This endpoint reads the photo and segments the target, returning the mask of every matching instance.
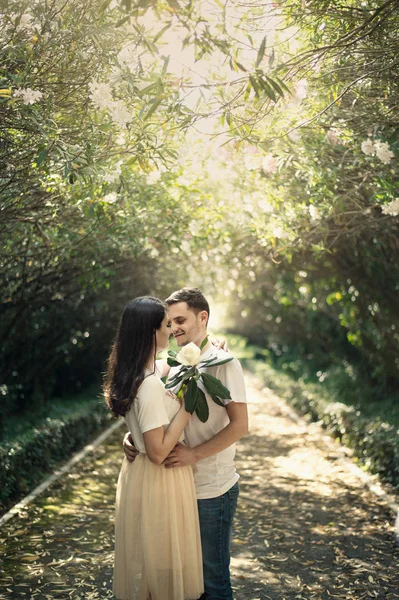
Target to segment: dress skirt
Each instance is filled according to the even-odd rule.
[[[115,528],[115,553],[113,591],[118,600],[196,600],[203,594],[203,572],[198,513],[192,466],[169,468],[152,463],[145,454],[139,454],[132,464],[124,458],[117,486]]]

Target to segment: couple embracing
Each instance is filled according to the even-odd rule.
[[[119,475],[116,500],[114,577],[113,590],[117,600],[232,600],[229,566],[231,529],[238,498],[238,476],[234,466],[235,444],[248,430],[246,395],[241,367],[238,361],[219,347],[206,340],[210,306],[198,288],[184,288],[175,292],[164,302],[152,297],[136,298],[125,307],[109,360],[105,391],[106,401],[115,414],[123,415],[130,433],[125,436],[124,448],[126,456]],[[216,403],[203,387],[210,415],[203,423],[195,413],[191,415],[173,392],[179,393],[179,385],[171,391],[166,390],[161,378],[178,379],[180,365],[170,367],[166,361],[155,360],[157,352],[167,348],[171,332],[181,348],[192,342],[202,350],[198,370],[214,375],[227,389],[231,397]]]

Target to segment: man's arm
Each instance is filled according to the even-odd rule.
[[[166,468],[191,465],[198,461],[218,453],[229,447],[243,437],[248,431],[248,421],[247,404],[242,402],[241,403],[232,401],[226,405],[226,410],[230,420],[230,423],[209,440],[193,448],[187,448],[186,446],[179,444],[173,449],[163,463]]]
[[[123,443],[123,447],[125,455],[129,462],[133,462],[138,454],[139,454],[139,452],[134,445],[132,437],[130,432],[127,432],[124,437]]]

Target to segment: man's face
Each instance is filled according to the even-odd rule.
[[[183,346],[191,342],[195,342],[199,347],[206,336],[207,311],[202,311],[197,314],[191,309],[188,306],[186,302],[179,302],[168,307],[168,317],[171,324],[171,330],[177,342],[178,346]]]

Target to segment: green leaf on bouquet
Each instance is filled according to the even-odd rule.
[[[188,379],[194,375],[195,373],[196,367],[191,367],[189,368],[185,367],[182,369],[186,369],[182,374],[182,380],[184,381]],[[181,372],[182,371],[178,372],[181,373]]]
[[[202,342],[200,346],[200,350],[202,350],[204,348],[208,341],[208,336],[206,336],[204,340]]]
[[[169,357],[175,358],[177,356],[177,352],[173,350],[169,350],[168,352],[168,356],[171,356]]]
[[[171,379],[169,380],[165,386],[166,389],[171,389],[176,386],[183,381],[183,380],[185,373],[182,374],[178,373]]]
[[[192,414],[196,408],[198,397],[198,387],[196,381],[192,378],[188,383],[185,391],[184,396],[185,409]]]
[[[235,358],[233,357],[229,357],[229,358],[218,361],[213,362],[212,359],[210,359],[201,363],[201,366],[211,367],[216,366],[222,365],[227,363],[233,360]]]
[[[203,381],[205,387],[207,391],[212,397],[216,401],[214,397],[216,396],[220,399],[232,399],[229,391],[217,378],[213,376],[208,373],[201,373],[201,377]]]
[[[208,420],[209,416],[209,409],[205,394],[204,393],[199,387],[198,390],[198,399],[195,411],[200,421],[204,423]]]
[[[180,366],[180,363],[176,361],[173,357],[168,357],[167,360],[167,364],[172,367],[179,366]]]
[[[170,379],[165,387],[166,389],[170,389],[174,387],[178,384],[186,380],[195,374],[196,367],[188,367],[184,366]],[[181,367],[181,363],[176,364]]]
[[[224,408],[225,406],[221,399],[216,395],[212,394],[211,393],[212,400],[218,405]]]

